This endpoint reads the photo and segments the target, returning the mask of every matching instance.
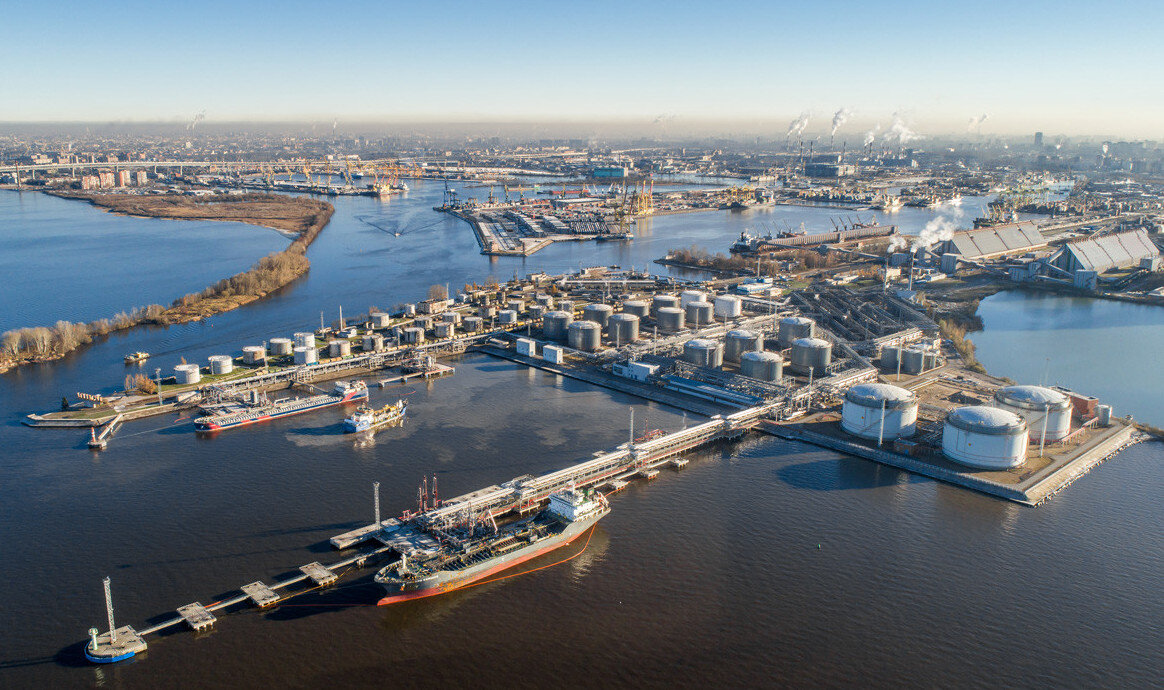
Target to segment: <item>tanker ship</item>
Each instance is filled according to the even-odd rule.
[[[194,423],[197,431],[216,431],[292,415],[367,398],[368,391],[365,383],[361,381],[351,382],[337,381],[332,392],[300,398],[288,398],[253,406],[230,410],[197,418]]]
[[[402,419],[406,413],[407,403],[401,398],[395,404],[391,404],[379,409],[375,409],[362,405],[350,416],[343,421],[343,426],[345,433],[355,433],[373,430]]]
[[[610,511],[606,497],[596,491],[583,491],[571,489],[551,494],[548,507],[535,515],[499,528],[490,516],[487,526],[470,519],[471,533],[463,537],[443,531],[436,533],[438,547],[432,550],[402,553],[400,560],[380,570],[374,580],[385,587],[385,596],[379,600],[378,606],[450,592],[570,543],[585,533]]]

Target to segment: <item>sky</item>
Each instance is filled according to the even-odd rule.
[[[1164,23],[1164,4],[1157,2],[913,2],[807,0],[800,2],[647,0],[614,2],[317,2],[88,2],[9,2],[0,11],[0,121],[125,121],[188,120],[203,110],[207,121],[269,120],[374,121],[644,121],[679,128],[709,121],[789,122],[804,112],[810,133],[829,130],[832,114],[843,107],[852,113],[840,132],[890,126],[895,112],[918,133],[966,133],[971,117],[989,116],[972,130],[986,134],[1085,134],[1164,139],[1164,43],[1157,34]]]

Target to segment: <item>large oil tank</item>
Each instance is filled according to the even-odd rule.
[[[667,308],[678,308],[680,305],[679,297],[667,294],[659,294],[652,297],[651,308],[652,312],[657,315],[660,309]]]
[[[201,378],[200,365],[187,363],[174,366],[175,376],[178,384],[195,384],[200,382]]]
[[[924,359],[925,351],[920,347],[909,347],[904,349],[900,352],[901,364],[901,373],[909,375],[918,375],[924,372]]]
[[[810,367],[816,376],[823,376],[827,367],[831,362],[832,344],[822,339],[805,337],[794,340],[791,347],[790,360],[791,365],[798,371],[802,373],[809,373]]]
[[[226,355],[213,355],[208,357],[210,372],[213,375],[230,374],[233,370],[233,357]]]
[[[680,293],[679,300],[679,307],[685,307],[692,302],[702,302],[706,301],[706,293],[696,290],[685,290]]]
[[[536,302],[548,310],[553,308],[554,301],[552,296],[544,293],[540,293],[535,296]]]
[[[590,321],[577,321],[569,325],[567,331],[567,340],[569,347],[579,350],[589,352],[597,351],[600,347],[602,328],[598,323]]]
[[[524,300],[516,299],[511,299],[507,301],[507,309],[519,314],[525,311],[525,304]]]
[[[483,328],[483,320],[478,316],[466,316],[462,322],[462,327],[464,331],[471,333],[481,331]]]
[[[863,383],[852,386],[845,392],[842,410],[842,429],[860,438],[890,440],[912,436],[916,430],[916,423],[918,412],[918,398],[914,393],[898,386],[878,383]]]
[[[425,329],[418,327],[411,327],[403,329],[403,342],[410,344],[420,344],[425,342]]]
[[[365,352],[371,352],[383,349],[384,345],[384,337],[380,334],[368,334],[363,337],[362,344],[362,350]]]
[[[780,319],[778,323],[778,345],[781,350],[789,348],[795,340],[802,338],[812,338],[815,333],[815,322],[807,317],[788,316]]]
[[[497,313],[497,308],[490,306],[482,306],[478,308],[478,316],[487,321],[495,317]]]
[[[630,343],[637,339],[639,334],[640,320],[637,315],[626,313],[611,314],[607,322],[607,333],[611,342],[620,345]]]
[[[318,360],[318,353],[316,347],[294,347],[294,363],[298,365],[315,364]]]
[[[455,325],[459,325],[462,320],[462,316],[459,312],[453,311],[448,311],[441,314],[439,318],[441,322],[449,323]]]
[[[743,329],[728,331],[725,337],[724,344],[724,361],[739,363],[743,352],[763,350],[763,336],[755,331]]]
[[[369,314],[369,318],[372,328],[377,329],[387,328],[390,324],[390,318],[389,314],[381,312],[373,312]]]
[[[648,302],[641,300],[628,300],[623,303],[622,309],[623,313],[632,314],[642,319],[648,317],[650,308]]]
[[[530,319],[535,321],[543,318],[547,308],[540,304],[532,304],[528,306],[527,311]]]
[[[331,340],[328,344],[328,356],[331,358],[341,357],[350,355],[351,351],[350,341],[346,340]]]
[[[1043,438],[1044,424],[1046,429],[1045,441],[1056,441],[1069,435],[1071,427],[1072,405],[1070,398],[1059,391],[1039,386],[1025,385],[1014,385],[1001,388],[993,394],[996,404],[999,408],[1016,413],[1028,423],[1030,442],[1040,442]]]
[[[696,327],[710,324],[713,318],[713,306],[710,302],[704,301],[692,301],[687,303],[684,309],[686,323]]]
[[[446,322],[442,322],[434,325],[434,334],[436,338],[450,338],[454,333],[454,324]]]
[[[294,335],[294,345],[297,347],[315,347],[315,337],[314,333],[308,332],[296,332]]]
[[[497,319],[497,324],[508,325],[516,324],[518,319],[518,312],[510,309],[505,309],[498,312]]]
[[[777,382],[782,380],[784,360],[782,356],[774,352],[756,351],[749,351],[742,354],[740,358],[740,370],[743,375],[759,380]]]
[[[718,341],[707,339],[691,339],[684,344],[684,359],[693,364],[703,367],[718,367],[722,365],[723,350],[722,346]]]
[[[956,409],[947,415],[943,429],[942,446],[944,455],[955,462],[978,469],[1005,469],[1020,466],[1025,462],[1028,444],[1028,425],[1023,418],[1012,412],[993,407],[981,406],[969,406]]]
[[[683,310],[677,307],[660,307],[656,313],[657,326],[660,331],[672,333],[682,330],[685,326],[685,318]]]
[[[901,353],[903,348],[896,346],[886,346],[881,349],[880,362],[880,367],[883,372],[890,373],[896,373],[898,365],[900,361]]]
[[[548,339],[558,340],[562,340],[566,338],[567,330],[573,321],[573,317],[571,313],[559,310],[547,312],[543,318],[543,324],[542,328],[544,337]]]
[[[407,303],[403,305],[402,313],[406,317],[411,317],[416,315],[417,311],[416,305],[411,303]]]
[[[583,320],[596,322],[601,326],[605,328],[610,315],[613,314],[613,307],[606,304],[588,304],[583,309]]]
[[[266,347],[252,345],[250,346],[244,346],[242,350],[244,364],[253,365],[261,363],[266,359],[267,354]]]
[[[272,338],[269,343],[270,352],[272,356],[284,356],[292,354],[294,344],[292,340],[287,338],[277,337],[279,338]]]
[[[742,299],[734,295],[718,295],[714,301],[714,313],[717,318],[736,318],[742,316]]]

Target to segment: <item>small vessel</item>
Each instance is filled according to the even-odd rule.
[[[373,430],[402,419],[406,413],[407,403],[402,399],[378,409],[372,408],[366,405],[362,405],[350,416],[344,419],[343,426],[345,433],[353,433]]]
[[[150,357],[150,353],[139,351],[126,355],[124,359],[125,364],[133,364],[142,362],[146,360]]]
[[[350,382],[338,381],[331,392],[302,398],[288,398],[199,417],[194,422],[197,431],[216,431],[292,415],[368,398],[367,385],[361,381]]]
[[[374,579],[385,588],[385,596],[378,601],[378,606],[450,592],[568,544],[584,534],[610,511],[607,499],[601,493],[591,490],[584,491],[571,488],[550,495],[548,506],[537,514],[498,528],[490,515],[487,522],[471,518],[461,530],[438,529],[434,527],[436,550],[421,550],[401,554],[400,560],[380,570]]]

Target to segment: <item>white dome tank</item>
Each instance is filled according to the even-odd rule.
[[[702,302],[706,301],[706,295],[704,292],[696,290],[686,290],[681,292],[679,298],[679,306],[684,307],[693,302]]]
[[[1046,425],[1046,441],[1058,441],[1070,433],[1071,426],[1072,404],[1069,398],[1061,392],[1048,388],[1029,385],[1014,385],[1001,388],[995,393],[994,398],[998,407],[1015,413],[1024,418],[1028,424],[1031,442],[1039,442],[1043,437],[1044,421]]]
[[[314,333],[308,332],[296,332],[294,335],[294,345],[297,347],[315,347],[315,337]]]
[[[756,351],[742,353],[740,360],[740,371],[745,376],[764,381],[780,382],[782,379],[784,359],[780,355],[774,352]]]
[[[411,327],[403,329],[403,341],[408,344],[420,344],[425,342],[425,330],[420,327]]]
[[[350,355],[351,351],[351,343],[347,340],[330,340],[328,346],[328,355],[332,358],[340,357]]]
[[[476,332],[483,329],[483,319],[478,316],[465,316],[462,322],[463,329],[467,332]]]
[[[518,320],[518,314],[517,310],[507,309],[498,312],[497,319],[497,323],[510,325],[512,324],[516,324]]]
[[[823,376],[831,361],[832,344],[827,341],[818,338],[804,337],[793,341],[790,354],[790,361],[795,370],[807,374],[811,368],[817,377]]]
[[[453,311],[449,311],[441,314],[439,318],[443,322],[455,325],[460,325],[463,316],[458,312]]]
[[[742,299],[734,295],[720,295],[715,298],[714,303],[714,313],[716,317],[725,318],[736,318],[742,316]]]
[[[387,328],[390,324],[390,318],[389,314],[381,312],[371,312],[369,316],[371,327],[375,329],[380,329]]]
[[[291,339],[280,337],[270,339],[269,344],[270,351],[273,356],[284,356],[292,354],[294,344]]]
[[[651,308],[652,312],[657,314],[660,309],[665,308],[678,308],[680,305],[679,298],[673,295],[663,294],[659,294],[652,297]]]
[[[176,379],[179,384],[195,384],[200,382],[201,378],[200,367],[196,364],[178,364],[174,368]]]
[[[918,410],[918,400],[916,394],[900,387],[878,383],[865,383],[852,386],[845,392],[842,410],[842,429],[860,438],[889,440],[909,437],[915,433]]]
[[[244,363],[252,365],[257,364],[265,360],[267,355],[266,350],[263,346],[253,346],[244,346],[242,350]]]
[[[318,353],[316,348],[312,347],[294,347],[294,363],[298,365],[315,364],[318,360]]]
[[[795,340],[802,338],[813,338],[815,331],[815,324],[810,318],[791,316],[780,319],[778,331],[778,345],[781,350],[789,348]]]
[[[208,357],[211,375],[219,375],[228,374],[233,371],[233,357],[226,355],[213,355]]]
[[[758,332],[742,329],[728,331],[725,337],[724,346],[724,360],[730,362],[740,362],[741,356],[746,352],[763,350],[763,338]]]
[[[1028,444],[1028,426],[1024,419],[1015,413],[993,407],[981,406],[969,406],[956,409],[948,414],[945,421],[942,440],[943,454],[948,458],[963,465],[979,469],[1006,469],[1020,466],[1025,462]]]

